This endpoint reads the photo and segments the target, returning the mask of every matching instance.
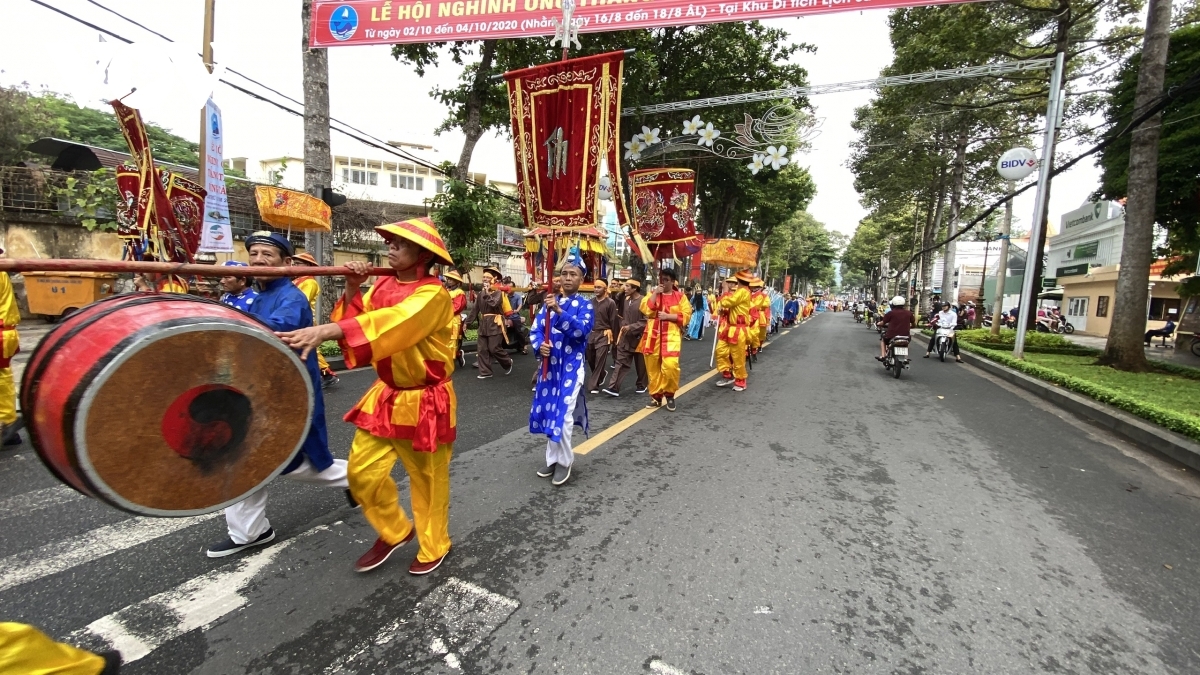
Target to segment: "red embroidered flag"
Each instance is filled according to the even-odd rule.
[[[629,175],[632,191],[631,204],[638,232],[645,240],[655,259],[682,259],[699,252],[704,240],[695,232],[695,173],[692,169],[672,168],[634,170]]]
[[[612,184],[612,193],[619,223],[627,223],[620,182],[618,149],[623,63],[623,51],[546,64],[504,74],[508,85],[520,205],[527,228],[548,227],[555,230],[594,226],[597,222],[597,204],[601,162],[606,161]]]
[[[206,191],[198,184],[154,165],[148,137],[138,111],[115,100],[111,102],[132,155],[131,166],[122,164],[117,167],[117,182],[120,201],[118,208],[118,235],[129,240],[141,240],[142,246],[135,246],[138,259],[148,254],[164,261],[192,262],[198,247]]]

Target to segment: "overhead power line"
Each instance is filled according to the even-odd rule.
[[[896,86],[1004,75],[1053,68],[1055,58],[1043,58],[942,70],[821,85],[791,87],[779,89],[722,96],[638,107],[624,108],[621,116],[628,116],[716,107],[754,102],[771,101],[814,95]]]
[[[330,121],[347,128],[343,129],[330,125],[330,129],[366,145],[383,151],[394,156],[405,159],[446,177],[454,178],[440,167],[426,160],[399,149],[374,136],[351,125],[331,117]],[[226,70],[291,102],[301,106],[299,111],[221,78],[220,82],[239,92],[303,119],[303,103],[275,89],[231,68]],[[134,41],[41,0],[29,0],[35,3],[90,28],[127,44],[133,44]],[[173,39],[93,0],[87,0],[92,4],[169,42],[175,43]],[[502,198],[518,204],[517,199],[490,186],[482,185],[468,178],[465,182],[484,188]]]

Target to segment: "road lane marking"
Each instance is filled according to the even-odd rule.
[[[105,649],[120,650],[124,662],[129,663],[141,659],[168,641],[196,629],[205,629],[226,615],[246,605],[247,599],[243,592],[250,582],[283,551],[300,538],[329,528],[322,524],[295,537],[276,543],[225,568],[209,572],[94,621],[84,628],[73,632],[66,641],[94,650],[98,642]],[[174,620],[150,626],[146,620],[147,616],[166,616]]]
[[[374,637],[355,646],[349,653],[330,664],[324,671],[325,675],[342,675],[366,671],[371,672],[371,654],[375,648],[386,646],[399,637],[402,630],[404,638],[416,640],[453,670],[461,669],[461,655],[469,652],[478,646],[519,608],[520,604],[517,600],[490,591],[480,586],[451,576],[417,603],[409,619],[397,619],[386,624]],[[403,665],[392,661],[392,667]]]
[[[657,658],[650,661],[649,666],[650,672],[656,675],[688,675],[687,672],[665,663]]]
[[[643,419],[665,407],[661,406],[657,408],[642,408],[613,424],[573,449],[575,455],[586,455]],[[713,369],[689,382],[678,390],[675,397],[677,400],[692,389],[719,373],[718,369]]]
[[[34,511],[84,499],[84,495],[67,486],[60,485],[36,490],[0,500],[0,520],[26,514]]]
[[[43,578],[99,559],[207,521],[219,516],[221,512],[184,518],[134,518],[98,528],[68,539],[12,555],[0,560],[0,591]]]

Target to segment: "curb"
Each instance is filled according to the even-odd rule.
[[[1200,444],[1182,435],[1160,427],[1131,414],[1014,370],[965,350],[960,350],[961,356],[965,362],[1035,394],[1075,414],[1101,426],[1147,449],[1164,454],[1193,469],[1200,470]],[[929,337],[917,333],[913,335],[913,339],[927,345]]]

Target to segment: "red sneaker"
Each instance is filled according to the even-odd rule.
[[[415,525],[403,540],[393,545],[389,545],[383,539],[377,539],[372,548],[358,559],[355,564],[355,571],[360,573],[370,571],[383,564],[396,549],[411,541],[415,538]]]
[[[448,555],[449,551],[447,553],[433,561],[425,563],[420,562],[414,559],[409,568],[410,574],[419,576],[427,574],[433,571],[439,567]]]

